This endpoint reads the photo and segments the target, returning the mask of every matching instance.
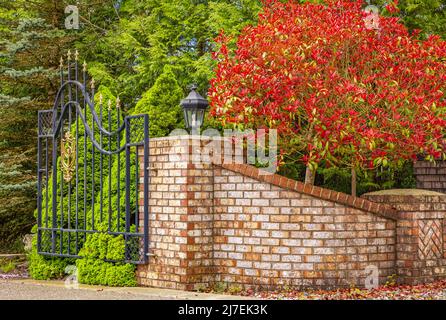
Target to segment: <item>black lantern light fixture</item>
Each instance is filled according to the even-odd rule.
[[[208,101],[204,98],[196,91],[197,86],[192,84],[190,94],[185,98],[181,100],[180,104],[183,110],[186,127],[187,129],[191,129],[192,134],[198,134],[200,128],[203,123],[204,119],[204,115],[206,110],[208,106]]]

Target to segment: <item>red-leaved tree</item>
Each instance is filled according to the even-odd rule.
[[[445,156],[446,104],[444,90],[446,75],[446,43],[437,36],[431,36],[425,41],[417,40],[417,34],[410,34],[397,18],[381,17],[373,29],[367,22],[367,14],[362,6],[363,1],[328,0],[326,5],[268,0],[264,2],[264,10],[259,16],[258,25],[245,28],[239,37],[235,52],[228,49],[229,40],[222,34],[218,39],[220,49],[213,55],[218,62],[215,78],[211,82],[209,93],[211,108],[210,114],[225,127],[277,129],[282,162],[288,159],[303,161],[312,173],[320,164],[357,169],[365,169],[388,165],[423,154],[428,160]]]

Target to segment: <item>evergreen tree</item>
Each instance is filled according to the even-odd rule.
[[[159,137],[166,136],[173,130],[182,126],[183,118],[182,111],[179,105],[179,101],[182,99],[183,91],[179,86],[171,67],[167,65],[164,67],[164,71],[158,78],[152,88],[148,90],[137,104],[135,108],[135,114],[140,114],[147,113],[149,116],[149,132],[151,137]]]
[[[37,110],[51,108],[51,101],[57,89],[58,81],[57,73],[55,68],[58,64],[57,60],[65,44],[73,39],[57,28],[63,13],[63,9],[58,1],[37,1],[30,4],[26,1],[2,2],[0,8],[0,85],[0,155],[0,180],[2,185],[0,191],[0,250],[5,251],[11,250],[11,244],[21,235],[30,231],[31,226],[35,221],[32,216],[36,203],[36,146]]]
[[[187,94],[187,86],[192,83],[197,83],[201,92],[207,91],[208,83],[213,74],[215,61],[210,57],[215,45],[214,39],[223,29],[227,35],[236,35],[245,25],[255,23],[261,6],[261,0],[217,0],[213,1],[197,0],[180,0],[174,1],[152,0],[129,0],[119,2],[110,13],[110,6],[99,5],[95,6],[90,5],[92,23],[85,23],[81,38],[78,43],[78,48],[89,63],[89,72],[103,84],[111,88],[115,95],[119,95],[126,110],[132,109],[145,92],[154,85],[159,76],[163,73],[165,65],[170,65],[179,85],[183,90],[183,95]],[[86,2],[81,0],[80,11],[86,10]],[[104,23],[103,17],[107,17],[109,23]]]
[[[35,183],[31,174],[28,170],[23,170],[23,166],[16,164],[24,161],[17,156],[10,156],[7,154],[0,157],[0,197],[1,201],[0,212],[0,251],[17,250],[21,249],[20,237],[25,231],[29,230],[34,223],[32,212],[35,206]],[[20,205],[20,211],[16,209]]]

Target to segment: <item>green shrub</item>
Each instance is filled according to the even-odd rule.
[[[99,260],[88,258],[84,258],[76,260],[76,265],[78,272],[78,281],[81,283],[95,285],[106,284],[106,270],[109,263]]]
[[[337,191],[347,193],[351,193],[351,169],[339,168],[332,167],[330,168],[319,168],[317,172],[318,172],[316,183],[321,185],[326,188]]]
[[[78,281],[85,284],[98,285],[121,286],[136,286],[135,266],[131,264],[116,262],[110,262],[106,260],[125,260],[125,241],[122,235],[116,236],[103,232],[88,234],[87,238],[79,254],[83,258],[77,259],[50,257],[37,254],[36,237],[33,238],[33,248],[29,256],[29,271],[32,278],[39,280],[59,279],[65,277],[65,270],[67,266],[75,263],[78,270]]]
[[[125,243],[124,239],[122,235],[121,235],[109,238],[109,240],[107,246],[106,259],[109,260],[113,260],[117,261],[126,259],[125,258]]]
[[[76,261],[76,265],[78,269],[78,279],[80,283],[95,285],[122,286],[132,287],[137,285],[135,274],[135,266],[130,264],[112,263],[94,259],[84,258]]]
[[[287,177],[294,180],[303,181],[305,177],[305,171],[306,169],[304,164],[300,162],[296,163],[286,163],[279,167],[279,171],[278,172],[279,174]]]
[[[222,282],[218,282],[213,285],[213,291],[216,293],[222,293],[226,291],[228,287],[227,283]]]
[[[38,254],[37,249],[37,237],[35,234],[32,240],[32,249],[28,256],[29,265],[28,267],[29,273],[32,278],[37,280],[41,280],[60,279],[64,277],[65,273],[65,268],[69,265],[74,263],[73,259],[53,257],[46,256]],[[36,230],[36,226],[32,229]]]
[[[109,263],[106,272],[106,277],[105,284],[109,286],[118,286],[133,287],[137,285],[135,274],[135,266],[131,264],[117,264],[113,265]]]
[[[87,235],[87,239],[82,249],[80,250],[79,255],[85,258],[94,259],[98,259],[103,260],[106,258],[108,246],[109,237],[113,237],[105,233],[97,232],[99,233],[95,233]]]
[[[64,277],[65,273],[65,268],[70,264],[69,259],[60,258],[52,257],[48,257],[41,255],[36,252],[31,252],[28,257],[29,261],[29,273],[32,278],[37,280],[41,280],[60,279]]]
[[[102,232],[88,235],[84,246],[78,254],[84,258],[76,260],[76,265],[78,269],[79,281],[81,283],[96,285],[123,286],[136,286],[135,266],[131,264],[127,264],[118,262],[108,262],[103,260],[125,260],[125,241],[122,235],[116,236],[111,235]]]

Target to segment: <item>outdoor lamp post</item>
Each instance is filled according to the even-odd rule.
[[[186,127],[187,129],[191,129],[192,135],[199,133],[199,129],[203,123],[204,117],[205,112],[208,106],[208,101],[204,98],[196,91],[197,87],[196,85],[192,85],[191,90],[188,96],[181,100],[180,104],[183,109]]]

